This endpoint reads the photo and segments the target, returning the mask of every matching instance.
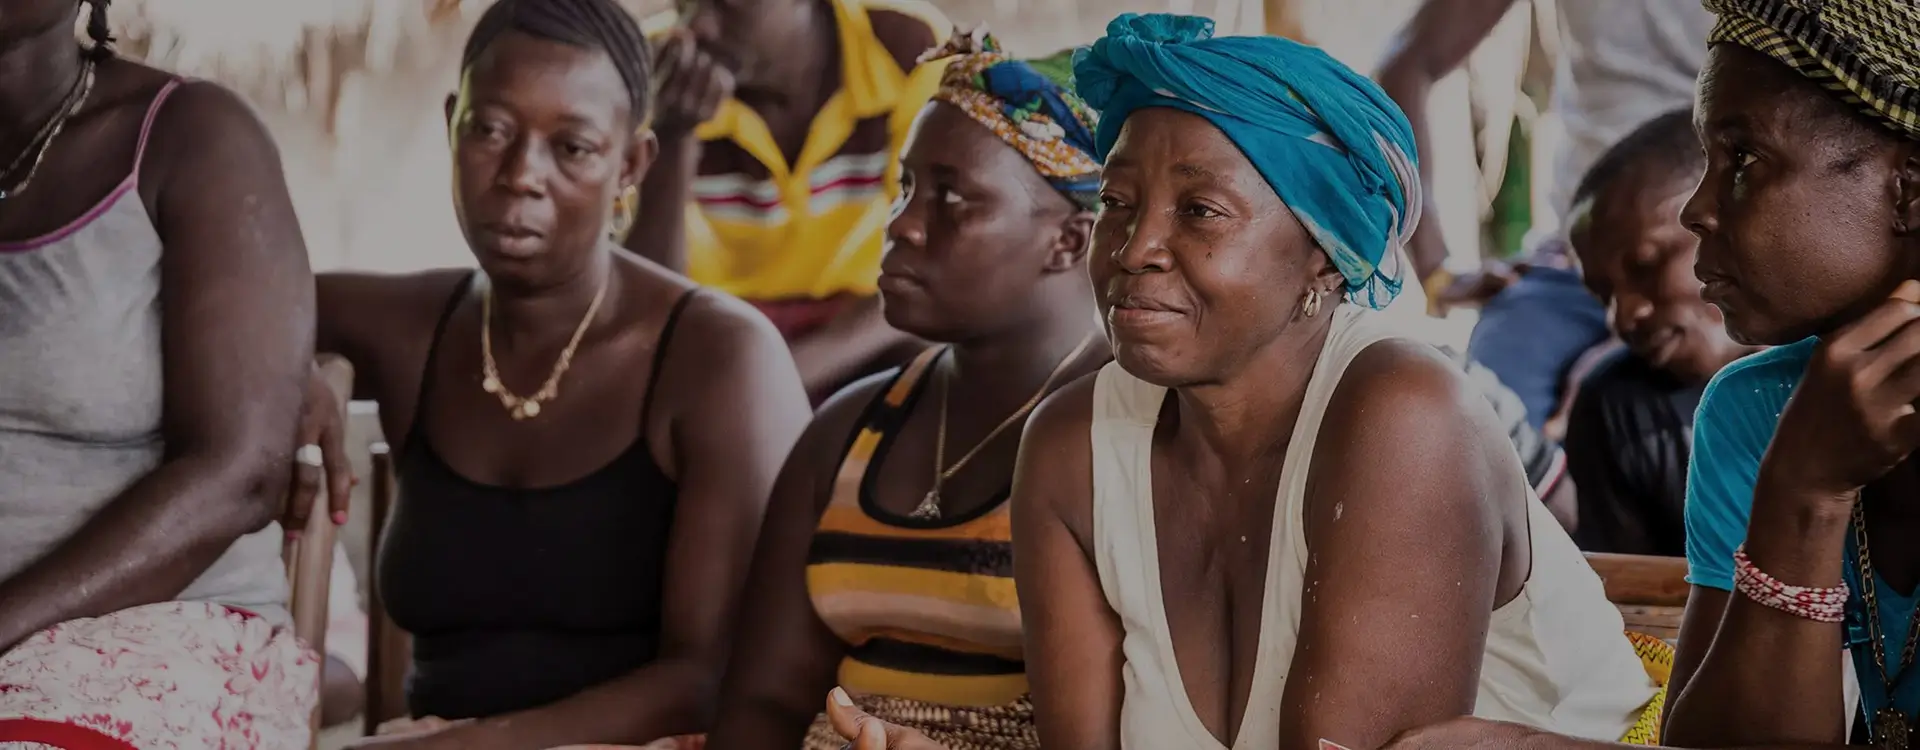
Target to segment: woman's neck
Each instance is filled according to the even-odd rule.
[[[758,71],[766,80],[742,81],[737,93],[743,102],[756,106],[777,104],[786,107],[804,106],[826,98],[819,94],[830,80],[839,81],[840,40],[833,10],[828,3],[821,0],[806,0],[797,5],[784,48],[785,54],[778,56],[779,64],[767,66]]]
[[[1272,448],[1283,443],[1290,436],[1310,381],[1329,333],[1332,315],[1294,322],[1278,336],[1215,381],[1172,389],[1179,409],[1175,440],[1217,456],[1228,468],[1248,466],[1267,459]]]
[[[1031,324],[1013,327],[1005,334],[952,345],[949,365],[954,402],[978,404],[986,408],[1015,399],[1028,399],[1083,342],[1090,342],[1076,360],[1088,362],[1089,354],[1102,355],[1109,352],[1090,297],[1085,306],[1054,305],[1050,312],[1036,316]],[[1070,381],[1064,374],[1052,384],[1057,387]]]
[[[82,61],[82,50],[66,26],[57,24],[54,29],[33,37],[20,39],[0,51],[0,148],[12,147],[0,153],[0,158],[10,159],[13,151],[23,147],[53,114],[72,86]]]
[[[608,285],[606,296],[613,297],[618,290],[613,288],[611,253],[597,252],[596,257],[571,276],[546,285],[503,284],[491,281],[492,307],[491,331],[495,348],[504,351],[525,348],[552,347],[556,338],[568,336],[578,327],[604,285]],[[597,315],[603,317],[609,314],[610,305],[603,302]]]

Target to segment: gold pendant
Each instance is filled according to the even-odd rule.
[[[539,402],[531,400],[525,400],[518,403],[512,413],[515,420],[522,420],[534,418],[540,414],[541,409]]]
[[[929,491],[917,507],[910,513],[910,517],[918,519],[939,519],[941,515],[940,503],[941,499],[938,487]]]
[[[1899,710],[1889,707],[1876,712],[1874,718],[1874,729],[1872,739],[1877,747],[1893,750],[1908,750],[1910,743],[1911,724],[1909,718]]]

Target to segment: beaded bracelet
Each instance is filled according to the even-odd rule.
[[[1735,589],[1755,602],[1806,619],[1824,623],[1839,623],[1843,621],[1849,591],[1844,584],[1832,587],[1805,587],[1786,584],[1762,572],[1751,561],[1742,546],[1735,551]]]

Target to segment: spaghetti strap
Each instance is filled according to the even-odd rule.
[[[143,163],[144,153],[147,147],[153,125],[162,106],[166,101],[182,83],[182,79],[172,78],[165,83],[149,105],[144,117],[138,136],[132,172],[132,181],[137,184]]]
[[[701,290],[699,286],[687,291],[676,301],[663,325],[650,366],[641,415],[641,422],[643,434],[650,423],[651,408],[655,398],[655,394],[665,360],[665,356],[681,315]]]
[[[480,275],[479,270],[469,272],[455,287],[445,303],[433,329],[417,392],[413,418],[409,425],[406,442],[402,447],[403,452],[416,442],[416,437],[420,432],[433,382],[439,344],[451,318]]]

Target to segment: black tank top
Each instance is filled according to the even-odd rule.
[[[422,381],[412,432],[396,461],[400,497],[384,534],[377,563],[377,588],[393,621],[413,636],[413,663],[406,687],[411,714],[452,719],[492,716],[548,704],[627,673],[655,659],[659,647],[663,569],[678,487],[654,462],[644,434],[656,383],[677,320],[695,292],[688,292],[673,306],[657,345],[642,413],[640,437],[608,465],[576,481],[550,488],[516,489],[478,484],[454,472],[434,450],[427,437],[426,419],[439,339],[468,285],[462,284],[437,322]]]

